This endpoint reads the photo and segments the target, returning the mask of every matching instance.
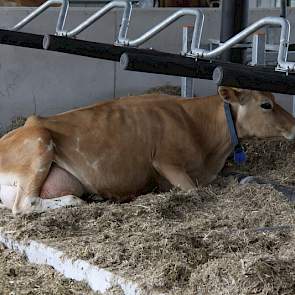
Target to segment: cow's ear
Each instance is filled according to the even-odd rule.
[[[227,102],[231,104],[238,104],[242,105],[246,103],[248,95],[247,94],[247,90],[245,90],[237,88],[222,86],[221,85],[218,89],[218,92],[222,99]]]

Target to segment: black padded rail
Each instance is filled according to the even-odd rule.
[[[226,86],[263,91],[295,95],[295,74],[291,74],[287,75],[285,73],[276,71],[272,68],[260,67],[255,67],[244,65],[232,64],[228,64],[228,65],[216,67],[213,73],[213,81],[219,86]]]
[[[153,53],[143,53],[139,51],[138,53],[125,53],[121,56],[120,63],[122,69],[131,71],[135,71],[171,75],[184,77],[188,77],[211,80],[213,79],[213,71],[219,66],[232,69],[240,68],[241,64],[234,63],[217,60],[196,59],[176,54],[167,53],[163,54]],[[256,67],[245,66],[251,71],[261,70],[267,73],[274,71],[272,67],[254,66]]]
[[[47,50],[101,59],[113,61],[120,61],[122,68],[128,70],[169,75],[200,78],[203,79],[212,79],[213,69],[221,63],[211,63],[207,61],[201,61],[196,63],[194,59],[176,54],[169,53],[158,51],[151,49],[145,49],[119,46],[76,39],[61,36],[49,35],[44,35],[43,48]]]
[[[212,80],[212,75],[215,68],[219,65],[224,64],[223,62],[212,62],[201,60],[196,61],[192,58],[170,53],[152,54],[139,52],[137,53],[125,53],[121,56],[120,63],[121,68],[125,70],[143,72],[161,74],[177,76],[186,77],[191,77],[195,78]]]
[[[51,35],[45,35],[43,42],[43,48],[47,50],[65,53],[83,56],[103,59],[115,61],[119,61],[120,55],[125,52],[121,48],[110,44],[98,43],[94,42],[75,39],[66,37]]]
[[[191,58],[176,54],[162,52],[151,49],[142,49],[127,47],[116,46],[111,44],[100,43],[75,39],[66,37],[51,35],[41,35],[0,29],[0,44],[4,44],[39,49],[43,49],[83,56],[114,61],[120,61],[121,68],[126,70],[169,75],[184,77],[188,77],[211,80],[213,79],[218,86],[226,86],[287,94],[295,95],[295,74],[291,74],[287,75],[281,72],[276,72],[272,67],[251,66],[219,61],[211,61]]]
[[[295,95],[295,74],[291,74],[287,75],[282,72],[275,71],[273,67],[265,66],[251,66],[221,61],[195,60],[192,58],[174,54],[168,54],[164,57],[160,55],[153,55],[142,53],[124,53],[121,58],[120,63],[122,69],[134,71],[162,74],[212,80],[219,86],[229,86],[239,88],[288,94]]]
[[[153,55],[142,53],[124,53],[121,57],[120,63],[122,69],[135,71],[162,74],[212,80],[219,86],[229,86],[238,88],[249,89],[272,92],[287,94],[295,94],[295,74],[291,74],[287,75],[281,72],[275,71],[273,67],[265,66],[251,66],[238,64],[229,62],[204,60],[200,59],[196,60],[192,58],[174,54],[168,54],[164,57],[161,55]]]
[[[274,71],[274,67],[250,66],[215,60],[211,61],[187,57],[177,54],[167,53],[150,49],[145,49],[117,46],[111,44],[99,43],[52,35],[44,35],[43,48],[48,50],[89,57],[114,61],[120,61],[121,68],[125,70],[151,73],[212,80],[218,85],[230,86],[240,88],[274,92],[288,94],[295,94],[295,75],[288,74],[288,76],[284,73]]]
[[[67,37],[51,35],[45,35],[43,42],[43,49],[47,50],[77,55],[107,60],[114,61],[119,61],[122,54],[126,52],[135,53],[140,52],[153,55],[153,54],[157,54],[163,57],[166,56],[166,53],[150,49],[139,49],[130,47],[116,46],[111,44],[101,43],[76,39]]]
[[[9,45],[24,47],[38,49],[43,49],[43,35],[21,32],[0,29],[0,44],[4,44]]]

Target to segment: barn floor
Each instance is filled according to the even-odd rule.
[[[131,203],[117,204],[106,202],[89,204],[79,208],[68,208],[45,213],[13,218],[11,214],[6,210],[1,213],[0,226],[16,238],[20,240],[30,239],[37,240],[64,251],[67,256],[87,260],[93,264],[140,283],[145,290],[155,290],[175,295],[206,294],[214,295],[229,294],[233,295],[244,294],[295,294],[295,208],[293,203],[287,202],[283,195],[277,191],[270,185],[249,184],[241,185],[232,177],[220,177],[211,185],[186,193],[176,190],[163,194],[151,194],[140,197]],[[245,144],[248,148],[248,165],[240,169],[244,172],[270,179],[274,179],[283,184],[295,185],[295,144],[283,141],[253,141]]]

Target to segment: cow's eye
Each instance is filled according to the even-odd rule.
[[[272,104],[268,102],[264,103],[263,103],[259,106],[261,106],[261,108],[268,110],[272,109]]]

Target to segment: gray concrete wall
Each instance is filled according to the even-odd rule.
[[[49,115],[76,107],[86,105],[98,100],[132,94],[140,93],[149,88],[166,84],[175,85],[180,85],[180,78],[168,76],[122,71],[117,64],[112,62],[39,50],[0,45],[0,128],[6,126],[12,119],[18,116],[26,116],[33,113],[41,115]],[[78,37],[81,39],[112,43],[118,31],[121,15],[121,11],[113,11],[107,15]],[[176,10],[172,9],[134,9],[129,32],[129,38],[135,38]],[[188,17],[180,20],[146,44],[145,47],[149,47],[170,52],[179,52],[181,48],[181,26],[193,23],[193,18]],[[51,9],[26,27],[24,31],[42,34],[47,33],[53,33],[57,14],[56,9]],[[207,43],[208,38],[214,38],[218,39],[220,26],[220,11],[216,9],[204,9],[205,17],[205,24],[201,43]],[[0,8],[0,27],[8,28],[30,12],[31,8]],[[95,8],[71,8],[66,25],[66,29],[71,29],[95,12]],[[195,84],[195,91],[197,95],[206,95],[215,93],[216,89],[215,85],[210,81],[198,80]],[[270,10],[256,9],[249,13],[250,23],[266,15],[279,15],[279,10],[274,9]],[[292,27],[295,28],[295,9],[291,9],[288,16]],[[290,108],[290,97],[283,97],[283,101],[286,107]],[[295,41],[294,30],[291,30],[291,42]]]

